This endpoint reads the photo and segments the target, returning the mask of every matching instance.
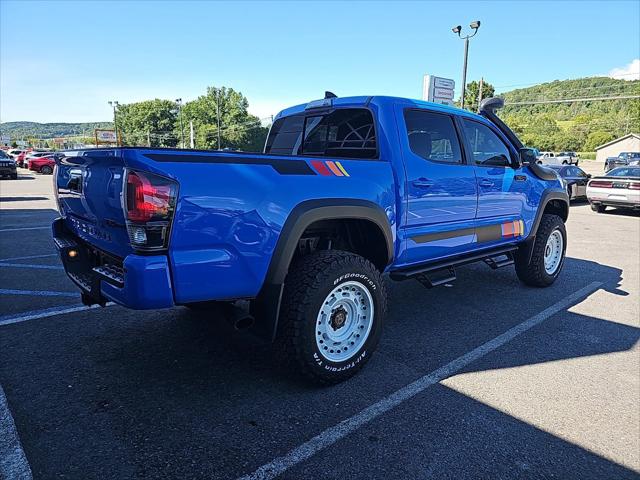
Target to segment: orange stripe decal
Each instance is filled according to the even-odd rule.
[[[337,176],[344,176],[340,169],[335,165],[333,161],[326,161],[326,163],[330,170]]]

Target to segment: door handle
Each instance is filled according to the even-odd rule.
[[[493,182],[490,180],[486,179],[482,179],[481,181],[480,179],[479,185],[483,187],[490,187],[494,186],[494,182]]]
[[[434,182],[428,179],[424,178],[421,177],[421,178],[414,180],[412,183],[415,187],[426,188],[433,186]]]

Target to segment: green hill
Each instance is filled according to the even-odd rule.
[[[599,100],[564,103],[540,103],[532,105],[513,105],[514,103],[586,98],[640,95],[640,81],[631,81],[619,80],[606,77],[591,77],[578,79],[550,82],[506,92],[500,95],[505,99],[506,106],[499,114],[521,137],[527,145],[544,150],[560,150],[593,151],[597,146],[627,133],[640,131],[640,99]]]
[[[74,123],[42,123],[23,121],[18,122],[6,122],[0,124],[0,132],[4,135],[10,135],[13,140],[22,138],[26,139],[31,138],[47,139],[51,138],[85,134],[90,137],[92,135],[95,128],[112,128],[112,122]]]

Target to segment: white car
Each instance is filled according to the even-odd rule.
[[[587,198],[593,210],[599,213],[603,213],[608,206],[622,208],[628,208],[636,210],[640,210],[640,167],[618,167],[609,171],[606,175],[592,178],[587,185]]]
[[[25,151],[26,150],[18,149],[11,149],[6,152],[9,157],[14,158],[21,154],[21,153]]]

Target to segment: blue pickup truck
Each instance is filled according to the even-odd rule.
[[[296,370],[321,383],[334,383],[350,377],[366,363],[378,344],[388,303],[382,273],[395,280],[416,279],[428,288],[454,281],[456,266],[482,260],[493,269],[513,264],[522,283],[539,288],[553,284],[562,267],[567,243],[565,227],[569,209],[565,185],[555,172],[536,164],[534,151],[526,148],[496,114],[501,99],[485,99],[479,115],[446,106],[414,100],[379,96],[340,98],[328,93],[325,98],[284,110],[275,117],[262,154],[149,148],[119,148],[73,151],[57,161],[55,181],[60,217],[53,222],[53,236],[68,276],[79,286],[84,304],[104,304],[109,301],[134,309],[153,309],[183,306],[202,309],[213,305],[239,328],[251,328],[256,334],[276,344],[276,349]]]

